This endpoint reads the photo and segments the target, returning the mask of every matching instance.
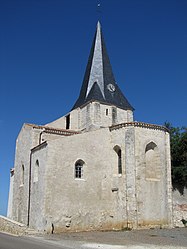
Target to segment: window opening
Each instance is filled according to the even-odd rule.
[[[108,109],[106,109],[106,116],[108,116]]]
[[[117,108],[113,107],[112,110],[112,124],[116,124],[117,120]]]
[[[116,145],[114,148],[114,150],[116,153],[118,157],[118,174],[122,174],[122,157],[121,148],[120,147]]]
[[[21,185],[24,185],[24,177],[25,171],[24,173],[25,169],[23,164],[22,163],[21,172]]]
[[[122,165],[121,154],[121,150],[120,148],[117,154],[118,154],[118,174],[122,174]]]
[[[70,127],[70,115],[69,113],[66,117],[66,129],[69,129]]]
[[[84,162],[82,160],[78,160],[75,164],[75,178],[81,179],[82,177],[83,179],[83,168]]]
[[[40,161],[36,160],[34,171],[34,182],[37,182],[38,181],[39,173],[39,162]]]

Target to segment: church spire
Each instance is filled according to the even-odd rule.
[[[72,109],[75,109],[85,104],[90,101],[98,101],[104,104],[110,104],[125,110],[134,110],[119,88],[115,81],[109,59],[106,49],[102,33],[101,28],[100,22],[98,20],[97,27],[89,57],[88,62],[79,97]]]

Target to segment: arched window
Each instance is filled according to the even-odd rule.
[[[39,162],[40,161],[36,160],[34,170],[34,180],[32,181],[37,182],[38,181],[39,171]]]
[[[118,160],[117,158],[118,162],[118,174],[122,174],[122,156],[121,149],[117,144],[114,148],[115,153],[116,152],[117,156]]]
[[[146,152],[150,150],[154,150],[157,146],[154,142],[149,142],[151,143],[147,144],[145,151]]]
[[[160,179],[161,170],[160,163],[160,158],[159,151],[157,145],[153,142],[151,142],[146,146],[145,151],[145,157],[146,167],[145,176],[147,180],[156,180]]]
[[[22,163],[21,170],[21,185],[24,185],[24,181],[25,169],[24,165]]]
[[[83,179],[83,169],[84,161],[80,159],[77,161],[76,160],[75,167],[75,178],[81,179],[82,177]]]

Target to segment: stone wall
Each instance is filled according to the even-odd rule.
[[[79,116],[80,108],[78,108],[57,119],[45,125],[47,126],[60,129],[66,129],[66,120],[67,122],[66,118],[69,114],[70,116],[70,124],[69,129],[72,130],[78,130],[79,128]]]
[[[38,159],[41,163],[40,182],[36,183],[32,177],[31,198],[31,227],[50,232],[53,224],[55,228],[55,232],[69,231],[113,229],[120,229],[126,227],[135,228],[143,226],[166,226],[171,225],[171,204],[170,165],[168,162],[170,156],[167,147],[169,144],[168,135],[166,131],[130,126],[111,131],[107,128],[101,129],[71,136],[58,138],[47,142],[47,148],[37,151],[33,155],[33,162]],[[155,143],[155,156],[157,164],[149,165],[149,159],[146,166],[146,147]],[[80,159],[84,161],[83,178],[79,179],[75,178],[75,162]],[[118,158],[115,149],[116,145],[120,147],[122,152],[122,173],[118,173]],[[146,174],[146,167],[149,167],[155,172],[150,172],[150,168]],[[40,183],[40,187],[36,186]]]
[[[174,190],[173,193],[173,214],[174,226],[177,227],[184,227],[183,222],[182,224],[181,220],[184,219],[187,221],[187,190],[185,187],[183,195],[180,194],[178,190]]]
[[[17,235],[22,235],[28,233],[27,231],[27,227],[25,225],[18,222],[12,220],[0,215],[0,231],[3,232],[12,234]]]
[[[50,126],[56,128],[66,129],[66,116],[70,114],[70,124],[69,129],[76,130],[86,130],[97,129],[101,127],[108,127],[114,124],[118,124],[124,122],[132,122],[133,120],[133,112],[130,110],[125,110],[112,106],[104,104],[102,104],[98,102],[90,102],[85,106],[76,109],[72,111],[66,115],[52,122],[47,124],[47,126]]]
[[[7,217],[10,218],[12,217],[12,212],[13,208],[12,203],[13,205],[13,194],[14,178],[14,169],[13,167],[10,171],[10,178],[9,191],[8,204],[7,213]]]
[[[44,229],[50,233],[53,224],[56,232],[67,231],[72,231],[104,229],[123,228],[126,224],[125,200],[121,201],[125,192],[125,181],[123,176],[117,176],[115,180],[119,182],[119,191],[112,191],[114,182],[113,175],[114,173],[116,177],[117,168],[115,164],[116,153],[113,149],[113,145],[110,144],[110,133],[108,129],[103,129],[70,137],[66,137],[48,142],[48,160],[46,163],[46,172],[45,176],[46,182],[45,213],[46,225]],[[83,176],[80,180],[75,178],[75,162],[80,159],[85,162],[83,170]],[[33,215],[37,216],[37,209],[35,209],[35,214],[33,209]]]
[[[53,225],[56,232],[67,231],[114,229],[121,229],[125,227],[137,228],[142,226],[171,225],[172,210],[171,201],[171,183],[169,137],[167,131],[157,126],[130,122],[127,126],[122,124],[108,128],[101,125],[108,126],[122,120],[132,121],[132,112],[115,108],[115,113],[113,107],[93,102],[81,109],[77,109],[71,112],[75,117],[79,116],[77,125],[70,121],[70,125],[79,126],[86,131],[72,136],[61,136],[56,134],[44,133],[45,128],[29,125],[24,125],[17,141],[13,198],[13,219],[28,224],[37,230],[51,232]],[[83,176],[80,180],[75,178],[75,165],[78,160],[84,161]],[[122,172],[119,173],[118,156],[116,146],[121,149]],[[48,125],[59,125],[65,121],[64,117]],[[24,165],[24,179],[22,175],[22,165]],[[35,172],[36,167],[38,171],[36,181]],[[30,204],[28,198],[30,195]]]
[[[170,159],[169,144],[169,138],[168,133],[161,130],[153,129],[140,128],[136,127],[135,137],[135,141],[136,152],[135,156],[136,160],[136,184],[137,206],[138,214],[139,226],[143,226],[158,225],[163,227],[168,225],[171,226],[172,216],[171,183],[171,176],[169,160]]]
[[[31,151],[31,172],[30,193],[30,206],[28,211],[29,219],[29,226],[36,228],[41,231],[42,230],[44,230],[45,222],[45,193],[46,195],[45,188],[46,183],[45,180],[45,173],[47,158],[47,143],[43,143]],[[52,187],[51,191],[55,194]]]
[[[163,130],[155,129],[154,127],[150,128],[133,127],[129,127],[119,128],[115,127],[112,130],[112,140],[122,148],[122,152],[125,158],[126,186],[127,192],[126,197],[128,205],[127,206],[127,212],[129,225],[134,227],[149,226],[172,226],[172,207],[171,184],[170,158],[169,141],[169,134]],[[146,160],[146,151],[149,145],[151,149],[150,151],[154,156],[154,160]],[[151,161],[156,162],[158,163],[151,163]],[[154,145],[152,149],[151,145]],[[121,144],[125,141],[123,145]]]
[[[27,224],[28,199],[29,185],[29,172],[30,164],[29,166],[30,158],[30,150],[34,144],[34,139],[32,129],[32,127],[25,125],[23,125],[22,129],[17,139],[16,144],[16,149],[15,162],[14,169],[15,167],[14,174],[13,199],[12,204],[13,207],[10,218],[14,220],[18,221],[22,223]]]

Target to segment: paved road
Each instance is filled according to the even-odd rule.
[[[50,235],[38,235],[26,237],[27,236],[20,237],[16,237],[0,233],[0,249],[61,249],[126,249],[187,249],[187,228],[180,228],[178,229],[161,229],[132,231],[104,232],[93,232],[71,233],[66,233]]]
[[[48,235],[43,235],[39,238],[42,240],[47,240],[54,243],[66,246],[67,248],[84,249],[187,249],[187,228],[177,228],[175,229],[149,229],[143,230],[121,231],[99,232],[89,232],[71,233],[67,233]]]
[[[20,237],[8,235],[6,234],[0,233],[0,249],[60,249],[58,248],[65,249],[69,249],[69,248],[61,246],[62,245],[52,245],[46,241],[41,240],[33,238],[27,237]]]

